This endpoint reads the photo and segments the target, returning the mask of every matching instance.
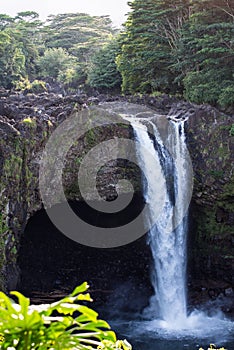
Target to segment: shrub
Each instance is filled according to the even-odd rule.
[[[18,80],[17,80],[14,84],[16,90],[19,91],[24,91],[30,89],[31,89],[31,84],[28,78],[22,78]]]
[[[22,122],[24,124],[30,127],[35,128],[36,128],[37,125],[36,122],[35,118],[27,117],[23,119]]]
[[[30,91],[34,93],[41,93],[47,91],[46,84],[44,81],[40,80],[36,80],[38,79],[34,80],[31,84],[31,86]]]
[[[60,73],[68,69],[69,68],[73,67],[74,62],[75,58],[71,55],[64,49],[60,47],[58,48],[50,48],[46,50],[45,51],[43,56],[38,59],[38,65],[40,73],[43,77],[47,77],[48,76],[57,79]]]
[[[98,314],[93,310],[86,306],[79,303],[81,301],[93,301],[90,297],[89,293],[85,293],[89,287],[86,282],[74,290],[70,295],[56,302],[50,304],[34,305],[30,305],[30,300],[18,292],[11,292],[11,294],[18,299],[18,304],[1,291],[0,294],[0,326],[1,342],[0,349],[23,350],[86,350],[101,349],[106,350],[110,350],[114,349],[118,350],[132,350],[131,345],[126,341],[117,341],[115,333],[111,331],[108,323],[102,320],[98,319]]]
[[[230,136],[234,136],[234,125],[233,123],[230,129],[229,134]]]
[[[219,95],[219,99],[218,101],[221,107],[225,107],[232,106],[234,105],[234,85],[225,87],[222,91],[221,89],[221,94]]]
[[[217,348],[215,344],[210,344],[209,348],[206,350],[228,350],[224,348],[225,347]],[[203,348],[199,348],[199,350],[205,350]]]
[[[22,92],[26,91],[34,93],[41,93],[47,91],[46,84],[45,82],[41,80],[37,80],[37,79],[31,82],[30,82],[28,78],[21,78],[21,79],[15,82],[15,89]]]

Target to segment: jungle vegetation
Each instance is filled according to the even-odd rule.
[[[92,16],[80,13],[50,15],[45,23],[41,22],[37,13],[29,11],[22,12],[13,18],[4,14],[0,15],[0,85],[6,88],[16,88],[23,89],[34,81],[39,81],[51,77],[62,83],[71,90],[92,88],[102,92],[121,92],[125,94],[147,93],[158,94],[165,93],[179,96],[195,103],[207,103],[224,108],[234,105],[234,0],[134,0],[129,3],[131,9],[126,22],[121,30],[115,30],[108,16]]]

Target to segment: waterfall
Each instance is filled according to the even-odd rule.
[[[155,295],[151,301],[150,310],[154,317],[160,318],[170,324],[182,322],[186,319],[187,308],[186,303],[186,238],[187,226],[186,213],[187,209],[186,204],[187,200],[186,195],[189,184],[187,180],[186,169],[186,149],[184,125],[184,121],[176,122],[170,122],[170,129],[167,140],[167,145],[166,147],[155,124],[151,121],[143,122],[134,120],[132,125],[137,143],[137,155],[140,166],[144,173],[146,179],[143,187],[145,200],[149,207],[148,220],[153,220],[155,210],[159,196],[164,197],[164,205],[161,211],[149,233],[149,242],[152,252],[154,263],[152,274],[152,284],[155,291]],[[148,151],[154,154],[155,163],[149,162]],[[148,128],[144,125],[148,124]],[[146,148],[148,152],[144,152]]]
[[[191,348],[195,348],[203,340],[203,344],[211,342],[223,345],[231,338],[229,349],[233,348],[234,323],[225,317],[216,303],[212,308],[209,300],[209,310],[205,311],[206,306],[201,310],[195,308],[187,313],[186,269],[187,257],[186,249],[187,223],[187,214],[193,191],[193,171],[192,162],[186,145],[185,128],[186,118],[174,116],[166,118],[143,106],[120,102],[109,102],[101,106],[106,110],[116,113],[131,124],[134,134],[134,160],[142,171],[142,182],[145,201],[144,213],[140,216],[145,224],[144,228],[148,233],[148,242],[151,248],[153,260],[151,280],[155,292],[143,314],[143,319],[131,322],[120,320],[124,335],[131,337],[134,333],[134,340],[139,337],[142,347],[145,340],[146,349],[183,349],[192,343]],[[127,151],[127,160],[130,154],[130,147]],[[187,340],[184,345],[182,339]],[[162,343],[162,338],[167,341]]]

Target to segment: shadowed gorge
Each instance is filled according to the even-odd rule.
[[[99,307],[111,301],[116,304],[118,310],[122,312],[140,312],[148,303],[148,298],[152,292],[149,278],[151,255],[145,236],[129,245],[112,249],[97,249],[81,245],[71,240],[57,230],[48,217],[45,210],[40,210],[31,217],[21,239],[18,261],[20,272],[20,277],[17,289],[29,296],[36,302],[56,299],[60,295],[68,293],[85,280],[89,281],[94,303]],[[108,218],[102,213],[98,219],[90,216],[84,203],[80,202],[71,203],[72,209],[91,223],[108,225]],[[128,222],[129,217],[135,216],[143,203],[139,196],[135,200],[135,204],[132,210],[127,210],[125,215]],[[111,219],[112,225],[119,223],[118,216],[115,220]],[[134,299],[130,298],[134,293]]]

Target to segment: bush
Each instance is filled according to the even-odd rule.
[[[37,93],[41,93],[47,91],[46,84],[44,81],[40,80],[34,80],[31,84],[30,92]]]
[[[41,80],[37,80],[37,79],[31,82],[30,82],[28,78],[21,78],[21,79],[15,82],[15,89],[18,91],[24,92],[25,91],[35,93],[41,93],[47,91],[46,84],[45,82]]]
[[[118,53],[120,53],[120,49],[119,44],[116,40],[112,40],[93,55],[90,66],[88,72],[87,84],[88,84],[92,87],[97,89],[101,91],[111,91],[115,90],[119,92],[120,90],[122,79],[120,74],[117,69],[117,65],[115,61]]]
[[[220,95],[219,96],[218,103],[219,101],[220,106],[226,108],[224,107],[233,106],[234,104],[234,85],[226,87],[222,90]]]
[[[17,80],[14,84],[15,89],[18,91],[23,91],[27,90],[31,88],[31,84],[28,78],[22,78],[18,80]]]
[[[58,48],[50,48],[46,50],[45,51],[43,56],[38,59],[38,65],[40,73],[43,77],[52,77],[56,79],[57,79],[60,73],[74,66],[75,58],[75,57],[71,55],[64,49],[60,47]]]
[[[34,305],[30,305],[30,300],[18,292],[11,292],[11,294],[18,299],[18,303],[9,298],[6,294],[0,291],[0,326],[1,342],[0,349],[21,350],[86,350],[101,349],[106,350],[110,350],[114,349],[118,350],[132,350],[131,346],[126,340],[122,341],[117,341],[115,333],[111,331],[108,323],[102,320],[98,319],[98,315],[95,311],[84,305],[79,304],[80,301],[93,301],[90,297],[89,293],[85,293],[89,287],[86,282],[74,290],[70,295],[56,302],[50,304]]]
[[[224,348],[225,347],[217,348],[215,344],[210,344],[209,348],[206,350],[228,350]],[[199,350],[205,350],[203,348],[199,348]]]
[[[224,108],[234,105],[234,85],[229,80],[225,80],[225,75],[220,71],[208,70],[210,71],[189,72],[183,80],[185,89],[184,95],[186,99],[199,104],[204,103],[209,103],[214,105],[218,105]]]

